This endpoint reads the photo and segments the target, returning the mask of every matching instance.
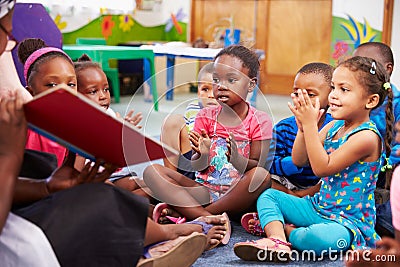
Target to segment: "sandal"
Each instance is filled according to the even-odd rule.
[[[181,236],[173,240],[157,243],[146,248],[145,247],[145,251],[144,258],[140,259],[136,267],[153,267],[176,266],[189,267],[200,257],[203,252],[207,242],[207,238],[204,234],[198,233],[193,233],[187,236]]]
[[[241,220],[241,224],[244,229],[249,233],[256,236],[266,236],[265,232],[264,231],[261,226],[258,216],[258,213],[254,212],[252,213],[247,213],[242,216]],[[255,222],[253,226],[254,227],[251,231],[249,228],[249,222],[250,220],[254,220]]]
[[[161,216],[161,214],[164,209],[168,209],[170,208],[168,204],[164,203],[160,203],[156,205],[153,211],[152,219],[157,223],[160,223],[159,220]],[[178,217],[168,216],[168,215],[164,217],[167,218],[169,220],[169,223],[182,224],[182,223],[186,222],[186,218],[184,217]],[[167,223],[168,223],[168,222],[164,222]]]
[[[226,229],[226,233],[222,239],[217,243],[209,247],[207,250],[210,250],[216,247],[221,244],[225,245],[229,242],[231,234],[231,226],[230,221],[228,216],[225,212],[221,215],[225,218],[226,221],[224,225]],[[201,225],[203,230],[203,234],[207,235],[209,231],[210,230],[215,226],[214,224],[210,224],[206,222],[197,220],[193,220],[195,221],[186,222],[189,224],[196,224]]]
[[[270,237],[271,238],[264,238],[256,241],[252,241],[240,242],[234,245],[234,253],[240,258],[246,261],[256,261],[279,262],[290,262],[291,250],[284,250],[278,246],[282,245],[291,249],[291,243],[282,241],[278,239]],[[266,241],[270,241],[274,242],[274,245],[268,246]]]

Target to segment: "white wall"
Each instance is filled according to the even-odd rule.
[[[382,31],[383,27],[384,4],[384,0],[332,0],[332,12],[333,16],[343,17],[347,19],[347,14],[352,16],[358,21],[364,24],[364,18],[366,18],[372,28]]]
[[[101,8],[107,8],[114,11],[123,11],[128,10],[133,11],[136,6],[135,0],[117,0],[113,1],[107,0],[70,0],[66,1],[56,0],[18,0],[18,2],[25,3],[40,3],[44,5],[49,7],[54,6],[73,6],[78,9],[81,8],[93,8],[97,10]]]
[[[400,0],[395,0],[393,16],[392,26],[391,47],[393,51],[395,59],[394,60],[395,63],[394,72],[392,75],[391,80],[397,87],[399,90],[400,88]]]

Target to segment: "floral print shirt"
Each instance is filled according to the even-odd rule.
[[[209,167],[203,171],[196,173],[196,181],[209,188],[217,199],[223,195],[230,187],[242,177],[243,170],[239,171],[229,162],[226,155],[227,149],[226,137],[228,137],[228,133],[233,133],[238,147],[238,153],[249,159],[251,141],[256,140],[266,140],[272,138],[272,122],[266,113],[249,106],[249,110],[247,115],[240,125],[233,127],[224,126],[218,122],[217,117],[221,110],[221,106],[214,107],[203,108],[196,117],[194,130],[199,133],[204,129],[211,139],[211,145],[209,157]]]

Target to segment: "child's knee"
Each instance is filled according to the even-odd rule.
[[[289,242],[291,242],[294,248],[301,251],[314,251],[317,255],[321,255],[329,253],[335,253],[339,251],[344,251],[348,249],[352,240],[350,231],[343,226],[337,225],[339,227],[335,227],[331,224],[318,224],[316,225],[312,225],[308,227],[301,227],[293,230],[289,237]],[[328,231],[331,234],[327,234]]]
[[[276,198],[277,200],[279,193],[283,193],[282,192],[275,189],[270,188],[261,193],[257,201],[257,206],[262,205],[263,202],[266,201],[274,201],[274,203]]]
[[[252,193],[258,191],[263,191],[266,189],[271,187],[271,181],[269,172],[265,169],[261,167],[255,167],[245,173],[245,177],[244,177],[248,182],[248,188],[250,193]]]
[[[160,175],[158,174],[160,173],[163,166],[159,164],[153,164],[146,167],[143,172],[143,180],[146,182],[144,183],[153,181],[154,180],[152,179],[159,178]]]

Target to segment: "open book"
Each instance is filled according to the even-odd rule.
[[[104,109],[81,94],[69,89],[60,88],[44,92],[36,96],[29,102],[24,105],[25,114],[30,128],[44,136],[65,146],[69,149],[89,159],[93,160],[100,158],[108,162],[121,166],[126,166],[162,158],[172,155],[177,155],[176,151],[157,140],[151,137],[144,135],[139,129],[127,122],[121,119],[113,117],[106,113]]]

